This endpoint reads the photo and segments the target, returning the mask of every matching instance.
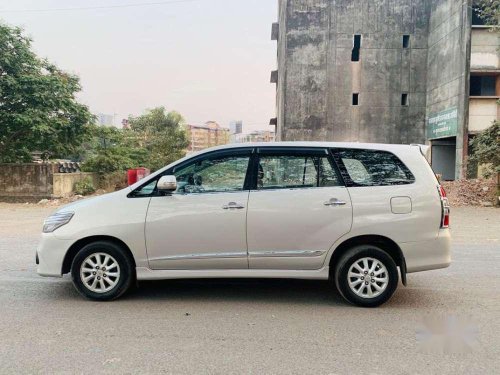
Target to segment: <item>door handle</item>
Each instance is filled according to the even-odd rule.
[[[346,205],[346,203],[345,201],[341,201],[336,198],[332,198],[328,201],[324,202],[324,205],[327,206],[342,206]]]
[[[222,208],[226,210],[231,209],[244,209],[245,207],[245,206],[236,202],[230,202],[226,205],[222,206]]]

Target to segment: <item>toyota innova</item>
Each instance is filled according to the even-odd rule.
[[[224,278],[282,278],[330,280],[345,300],[357,305],[371,307],[382,304],[392,296],[400,279],[406,286],[407,274],[448,267],[450,263],[449,205],[444,190],[439,184],[424,155],[424,146],[350,143],[304,142],[281,142],[229,145],[205,150],[173,163],[131,186],[116,192],[72,203],[59,209],[44,221],[42,238],[36,253],[39,275],[60,277],[69,273],[77,290],[84,296],[94,300],[112,300],[122,295],[138,280]]]

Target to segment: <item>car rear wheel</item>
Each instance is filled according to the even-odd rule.
[[[387,301],[393,294],[397,288],[399,276],[396,264],[390,255],[383,250],[375,246],[369,245],[361,245],[348,250],[340,259],[336,264],[334,276],[337,289],[344,299],[353,304],[364,307],[375,307],[380,305]]]
[[[72,263],[71,272],[73,283],[78,292],[89,299],[104,301],[116,299],[125,293],[131,287],[134,277],[133,264],[129,256],[124,252],[122,248],[112,242],[98,241],[89,244],[83,247],[76,255]]]

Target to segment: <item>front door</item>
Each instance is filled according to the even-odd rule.
[[[168,172],[176,176],[178,183],[177,192],[167,196],[155,196],[151,198],[146,221],[145,235],[150,267],[155,269],[248,269],[246,234],[246,217],[249,192],[245,185],[251,150],[213,153],[190,160]]]
[[[350,231],[352,220],[352,208],[350,196],[326,149],[269,149],[263,148],[258,152],[257,175],[257,182],[249,196],[247,227],[249,259],[249,267],[255,269],[292,269],[297,270],[322,268],[329,249],[337,239]]]

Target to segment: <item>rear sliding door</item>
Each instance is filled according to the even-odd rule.
[[[318,269],[323,266],[327,252],[334,242],[350,230],[352,221],[352,207],[349,194],[327,150],[318,148],[310,149],[283,149],[262,148],[258,151],[254,165],[256,180],[249,196],[247,219],[247,235],[249,259],[249,269],[286,269],[303,270]]]

